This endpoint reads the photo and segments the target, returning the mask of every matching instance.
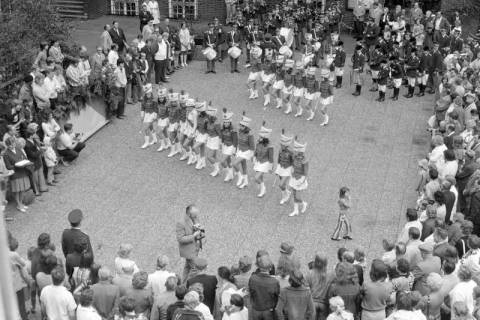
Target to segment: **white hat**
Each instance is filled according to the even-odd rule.
[[[287,59],[285,62],[285,67],[289,68],[293,68],[295,63],[296,62],[292,59]]]
[[[325,78],[329,77],[330,73],[331,72],[327,69],[323,68],[324,69],[321,69],[320,75],[321,77],[325,77]]]
[[[304,65],[302,61],[298,60],[295,65],[297,69],[300,69],[304,67]]]
[[[290,145],[293,139],[293,136],[288,136],[283,133],[282,132],[280,139],[280,144],[286,146]]]
[[[275,62],[278,64],[282,64],[284,62],[285,58],[283,55],[278,55],[276,58]]]
[[[189,97],[188,93],[182,93],[184,94],[180,94],[179,97],[180,102],[186,102],[186,101]]]
[[[170,92],[168,96],[169,100],[174,101],[178,101],[179,97],[179,93],[177,92],[172,92],[171,94]]]
[[[307,75],[315,75],[316,69],[315,67],[309,67],[307,70]]]
[[[231,112],[227,112],[226,108],[225,110],[224,108],[223,117],[223,121],[226,122],[231,122],[234,114]]]
[[[314,38],[313,37],[311,33],[306,33],[305,36],[306,41],[310,41]]]
[[[259,135],[260,137],[265,138],[269,138],[272,132],[272,129],[267,128],[263,126],[260,128]]]
[[[194,107],[195,105],[195,100],[191,98],[190,98],[188,99],[187,99],[185,104],[186,104],[187,107]]]
[[[167,89],[163,87],[159,87],[157,93],[158,97],[165,97],[167,94]]]
[[[143,86],[143,89],[145,94],[150,93],[152,93],[152,90],[153,88],[151,83],[147,83],[147,84]]]
[[[249,118],[245,116],[242,116],[242,120],[238,123],[241,125],[245,127],[246,127],[250,128],[250,124],[252,120]]]
[[[196,102],[195,107],[198,112],[202,112],[206,111],[206,102],[204,101],[202,102]]]
[[[307,144],[307,143],[302,144],[296,140],[294,141],[293,150],[296,152],[305,152]]]
[[[210,116],[216,116],[217,110],[217,109],[210,106],[208,106],[206,110],[206,113]]]

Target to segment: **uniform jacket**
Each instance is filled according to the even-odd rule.
[[[226,37],[226,38],[228,46],[230,47],[234,46],[233,45],[234,42],[236,46],[240,46],[240,43],[242,39],[241,33],[237,30],[234,34],[233,30],[229,32],[228,33]]]
[[[117,44],[119,48],[119,51],[122,51],[124,47],[124,43],[126,42],[126,38],[124,33],[122,29],[120,28],[116,29],[119,31],[117,31],[113,28],[111,28],[109,32],[110,35],[113,43]]]
[[[77,243],[84,243],[86,246],[86,251],[92,254],[93,257],[93,252],[89,236],[77,228],[72,228],[63,230],[62,239],[62,250],[65,257],[70,253],[74,253],[74,245]]]
[[[209,46],[211,46],[214,48],[217,46],[218,42],[218,37],[216,32],[214,30],[213,32],[209,30],[205,32],[204,33],[204,41],[203,45],[205,48]]]

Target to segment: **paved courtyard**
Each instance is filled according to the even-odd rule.
[[[319,119],[310,122],[271,108],[265,111],[260,100],[249,101],[245,85],[247,72],[230,75],[227,63],[217,64],[217,75],[204,75],[205,62],[194,61],[187,69],[174,73],[169,85],[177,90],[184,89],[194,97],[211,101],[220,111],[224,106],[235,113],[234,122],[238,122],[244,109],[253,120],[253,128],[258,129],[264,119],[274,131],[272,139],[277,151],[282,127],[308,143],[307,156],[310,162],[309,189],[305,196],[309,204],[308,213],[292,218],[288,217],[293,205],[279,206],[280,195],[272,174],[266,177],[267,195],[258,200],[252,174],[250,187],[240,191],[232,184],[223,183],[223,178],[209,177],[210,167],[199,172],[177,159],[171,159],[153,149],[140,150],[143,138],[140,132],[140,105],[127,106],[127,119],[114,121],[90,139],[76,164],[63,170],[60,184],[38,199],[26,215],[8,210],[17,220],[7,226],[19,240],[22,254],[35,242],[39,232],[49,232],[59,248],[61,231],[68,225],[66,214],[74,208],[81,208],[86,216],[82,227],[91,237],[98,262],[112,266],[118,245],[123,241],[134,245],[133,257],[142,269],[154,270],[155,258],[160,253],[170,255],[175,271],[181,268],[175,237],[175,222],[181,219],[186,205],[194,203],[201,209],[201,219],[206,228],[207,238],[201,254],[209,259],[212,271],[222,264],[231,265],[242,255],[254,256],[257,249],[265,248],[277,259],[279,244],[284,240],[292,243],[304,266],[316,251],[327,253],[333,258],[337,248],[345,244],[329,240],[336,223],[338,189],[345,185],[352,189],[354,240],[345,245],[350,248],[364,247],[370,260],[381,252],[381,240],[385,238],[393,240],[404,223],[404,211],[415,201],[416,161],[425,154],[428,142],[425,121],[432,111],[433,95],[408,100],[402,97],[396,102],[375,103],[376,94],[368,92],[369,81],[361,97],[353,98],[347,75],[344,87],[336,92],[329,126],[319,127]],[[111,16],[80,24],[75,37],[90,47],[94,48],[103,24],[110,21]],[[120,20],[129,37],[137,31],[137,19]]]

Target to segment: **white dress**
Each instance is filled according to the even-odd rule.
[[[159,24],[160,22],[160,14],[158,2],[157,0],[150,0],[147,5],[148,7],[148,12],[149,10],[153,17],[153,24]]]

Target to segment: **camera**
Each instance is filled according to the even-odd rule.
[[[197,239],[197,240],[201,240],[201,239],[205,238],[205,229],[202,225],[198,224],[194,224],[193,227],[193,231],[195,232],[200,231],[200,234],[198,238]]]

